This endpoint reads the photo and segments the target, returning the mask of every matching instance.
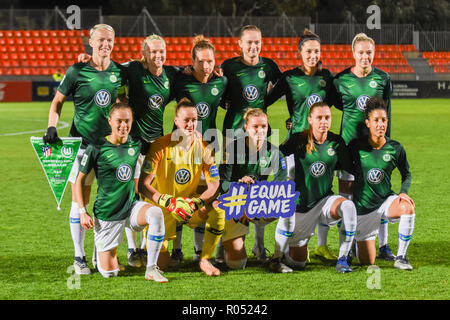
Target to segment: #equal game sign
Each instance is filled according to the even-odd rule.
[[[51,189],[57,203],[57,209],[60,210],[60,204],[67,185],[69,175],[81,144],[82,138],[75,138],[71,137],[67,138],[60,138],[60,142],[53,144],[44,144],[42,137],[31,137],[30,141],[37,156]]]
[[[253,184],[249,185],[241,183],[231,183],[229,191],[225,194],[219,196],[219,207],[225,211],[225,220],[240,219],[245,213],[249,219],[260,218],[286,218],[291,216],[295,213],[296,201],[300,194],[299,192],[295,191],[295,183],[292,181],[258,181]]]

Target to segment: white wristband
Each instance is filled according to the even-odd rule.
[[[81,216],[81,214],[85,214],[86,212],[86,211],[85,207],[80,208],[78,210],[78,212]]]

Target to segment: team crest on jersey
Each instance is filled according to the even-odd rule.
[[[210,113],[210,109],[209,105],[205,102],[201,102],[196,105],[198,116],[200,119],[204,119],[207,118]]]
[[[105,107],[109,105],[111,100],[111,96],[109,92],[103,89],[101,90],[99,90],[95,95],[94,100],[96,104],[100,107]]]
[[[123,164],[119,166],[116,171],[116,176],[119,181],[124,182],[128,182],[131,178],[132,174],[132,170],[130,166],[127,164]]]
[[[258,77],[262,79],[265,78],[266,75],[264,71],[262,70],[261,69],[258,73]]]
[[[161,95],[157,94],[155,94],[150,97],[149,96],[148,102],[148,106],[153,109],[158,109],[161,105],[163,103],[164,99]]]
[[[327,150],[328,155],[330,156],[334,156],[336,154],[335,150],[331,147]]]
[[[261,159],[260,157],[259,164],[261,167],[267,167],[268,163],[268,161],[266,157],[262,157]]]
[[[367,174],[367,181],[373,184],[378,184],[383,181],[384,176],[384,172],[380,169],[376,168],[372,168]]]
[[[307,100],[307,104],[308,108],[311,108],[312,105],[318,102],[322,102],[322,98],[319,96],[321,95],[313,94],[309,96]]]
[[[73,154],[73,150],[72,148],[67,146],[63,146],[61,149],[61,155],[66,158],[70,158]]]
[[[358,109],[364,112],[366,107],[366,105],[367,101],[371,98],[367,95],[362,95],[358,97],[356,102]]]
[[[372,88],[376,88],[377,86],[377,82],[374,80],[373,80],[369,82],[369,86]]]
[[[211,89],[211,93],[213,96],[217,96],[219,92],[219,90],[215,87]]]
[[[169,81],[165,81],[164,83],[164,87],[167,89],[169,89]]]
[[[191,176],[190,172],[186,169],[179,169],[175,174],[175,179],[176,183],[183,185],[189,182],[191,178]]]
[[[391,155],[388,153],[387,153],[382,156],[384,157],[382,157],[385,162],[389,162],[391,159]]]
[[[118,80],[117,79],[116,75],[112,74],[109,79],[110,79],[111,82],[114,83]]]
[[[248,85],[244,88],[243,93],[243,95],[245,99],[252,102],[253,101],[257,100],[258,96],[259,98],[259,93],[257,88],[253,85]]]
[[[323,176],[326,170],[326,165],[324,162],[320,161],[316,161],[310,166],[309,170],[312,176],[317,178]]]
[[[135,151],[133,148],[129,148],[128,151],[128,155],[130,156],[134,156],[136,152]]]
[[[323,79],[322,78],[319,82],[319,85],[322,87],[326,87],[326,81]]]

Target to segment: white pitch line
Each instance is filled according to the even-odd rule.
[[[12,133],[0,134],[0,138],[2,136],[13,136],[18,135],[35,133],[40,132],[46,132],[47,129],[39,129],[41,130],[28,131]],[[69,125],[69,123],[63,121],[59,121],[59,123],[62,125],[56,128],[59,129],[57,130],[67,128]]]

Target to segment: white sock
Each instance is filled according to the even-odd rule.
[[[381,219],[379,229],[378,239],[379,241],[379,248],[383,247],[383,246],[387,245],[388,241],[388,220],[384,219]]]
[[[412,235],[414,228],[415,217],[415,213],[414,213],[410,215],[407,214],[401,215],[400,220],[398,231],[399,240],[398,247],[397,256],[406,256],[407,249],[409,245]]]
[[[328,232],[330,228],[329,226],[325,224],[317,223],[317,245],[318,247],[322,246],[327,245],[327,240]]]
[[[347,256],[351,248],[355,234],[356,230],[357,222],[357,215],[355,206],[352,201],[346,200],[339,205],[338,210],[338,215],[342,218],[342,222],[341,231],[342,234],[339,253],[339,257]]]
[[[193,235],[194,241],[194,248],[195,252],[199,252],[202,251],[203,243],[205,228],[206,221],[205,221],[195,228],[194,229]]]
[[[125,228],[126,238],[127,236],[128,249],[131,250],[135,250],[136,248],[136,232],[133,232],[131,228],[126,226]]]
[[[286,218],[279,218],[276,229],[275,234],[275,248],[273,258],[282,258],[285,253],[288,249],[289,239],[292,237],[295,225],[295,214],[290,217]]]
[[[146,242],[145,238],[146,239],[144,230],[140,232],[140,248],[143,250],[147,249],[146,248]]]
[[[162,211],[159,207],[154,206],[148,209],[146,213],[146,220],[149,226],[147,234],[147,266],[156,265],[159,254],[164,238],[165,232],[164,217]]]
[[[173,249],[181,249],[182,247],[182,238],[183,224],[180,224],[176,226],[176,237],[173,241]]]
[[[69,219],[70,219],[70,229],[74,246],[75,253],[75,257],[79,257],[83,258],[85,255],[84,245],[85,233],[85,229],[81,226],[80,221],[80,215],[78,211],[78,205],[76,202],[72,202]]]

